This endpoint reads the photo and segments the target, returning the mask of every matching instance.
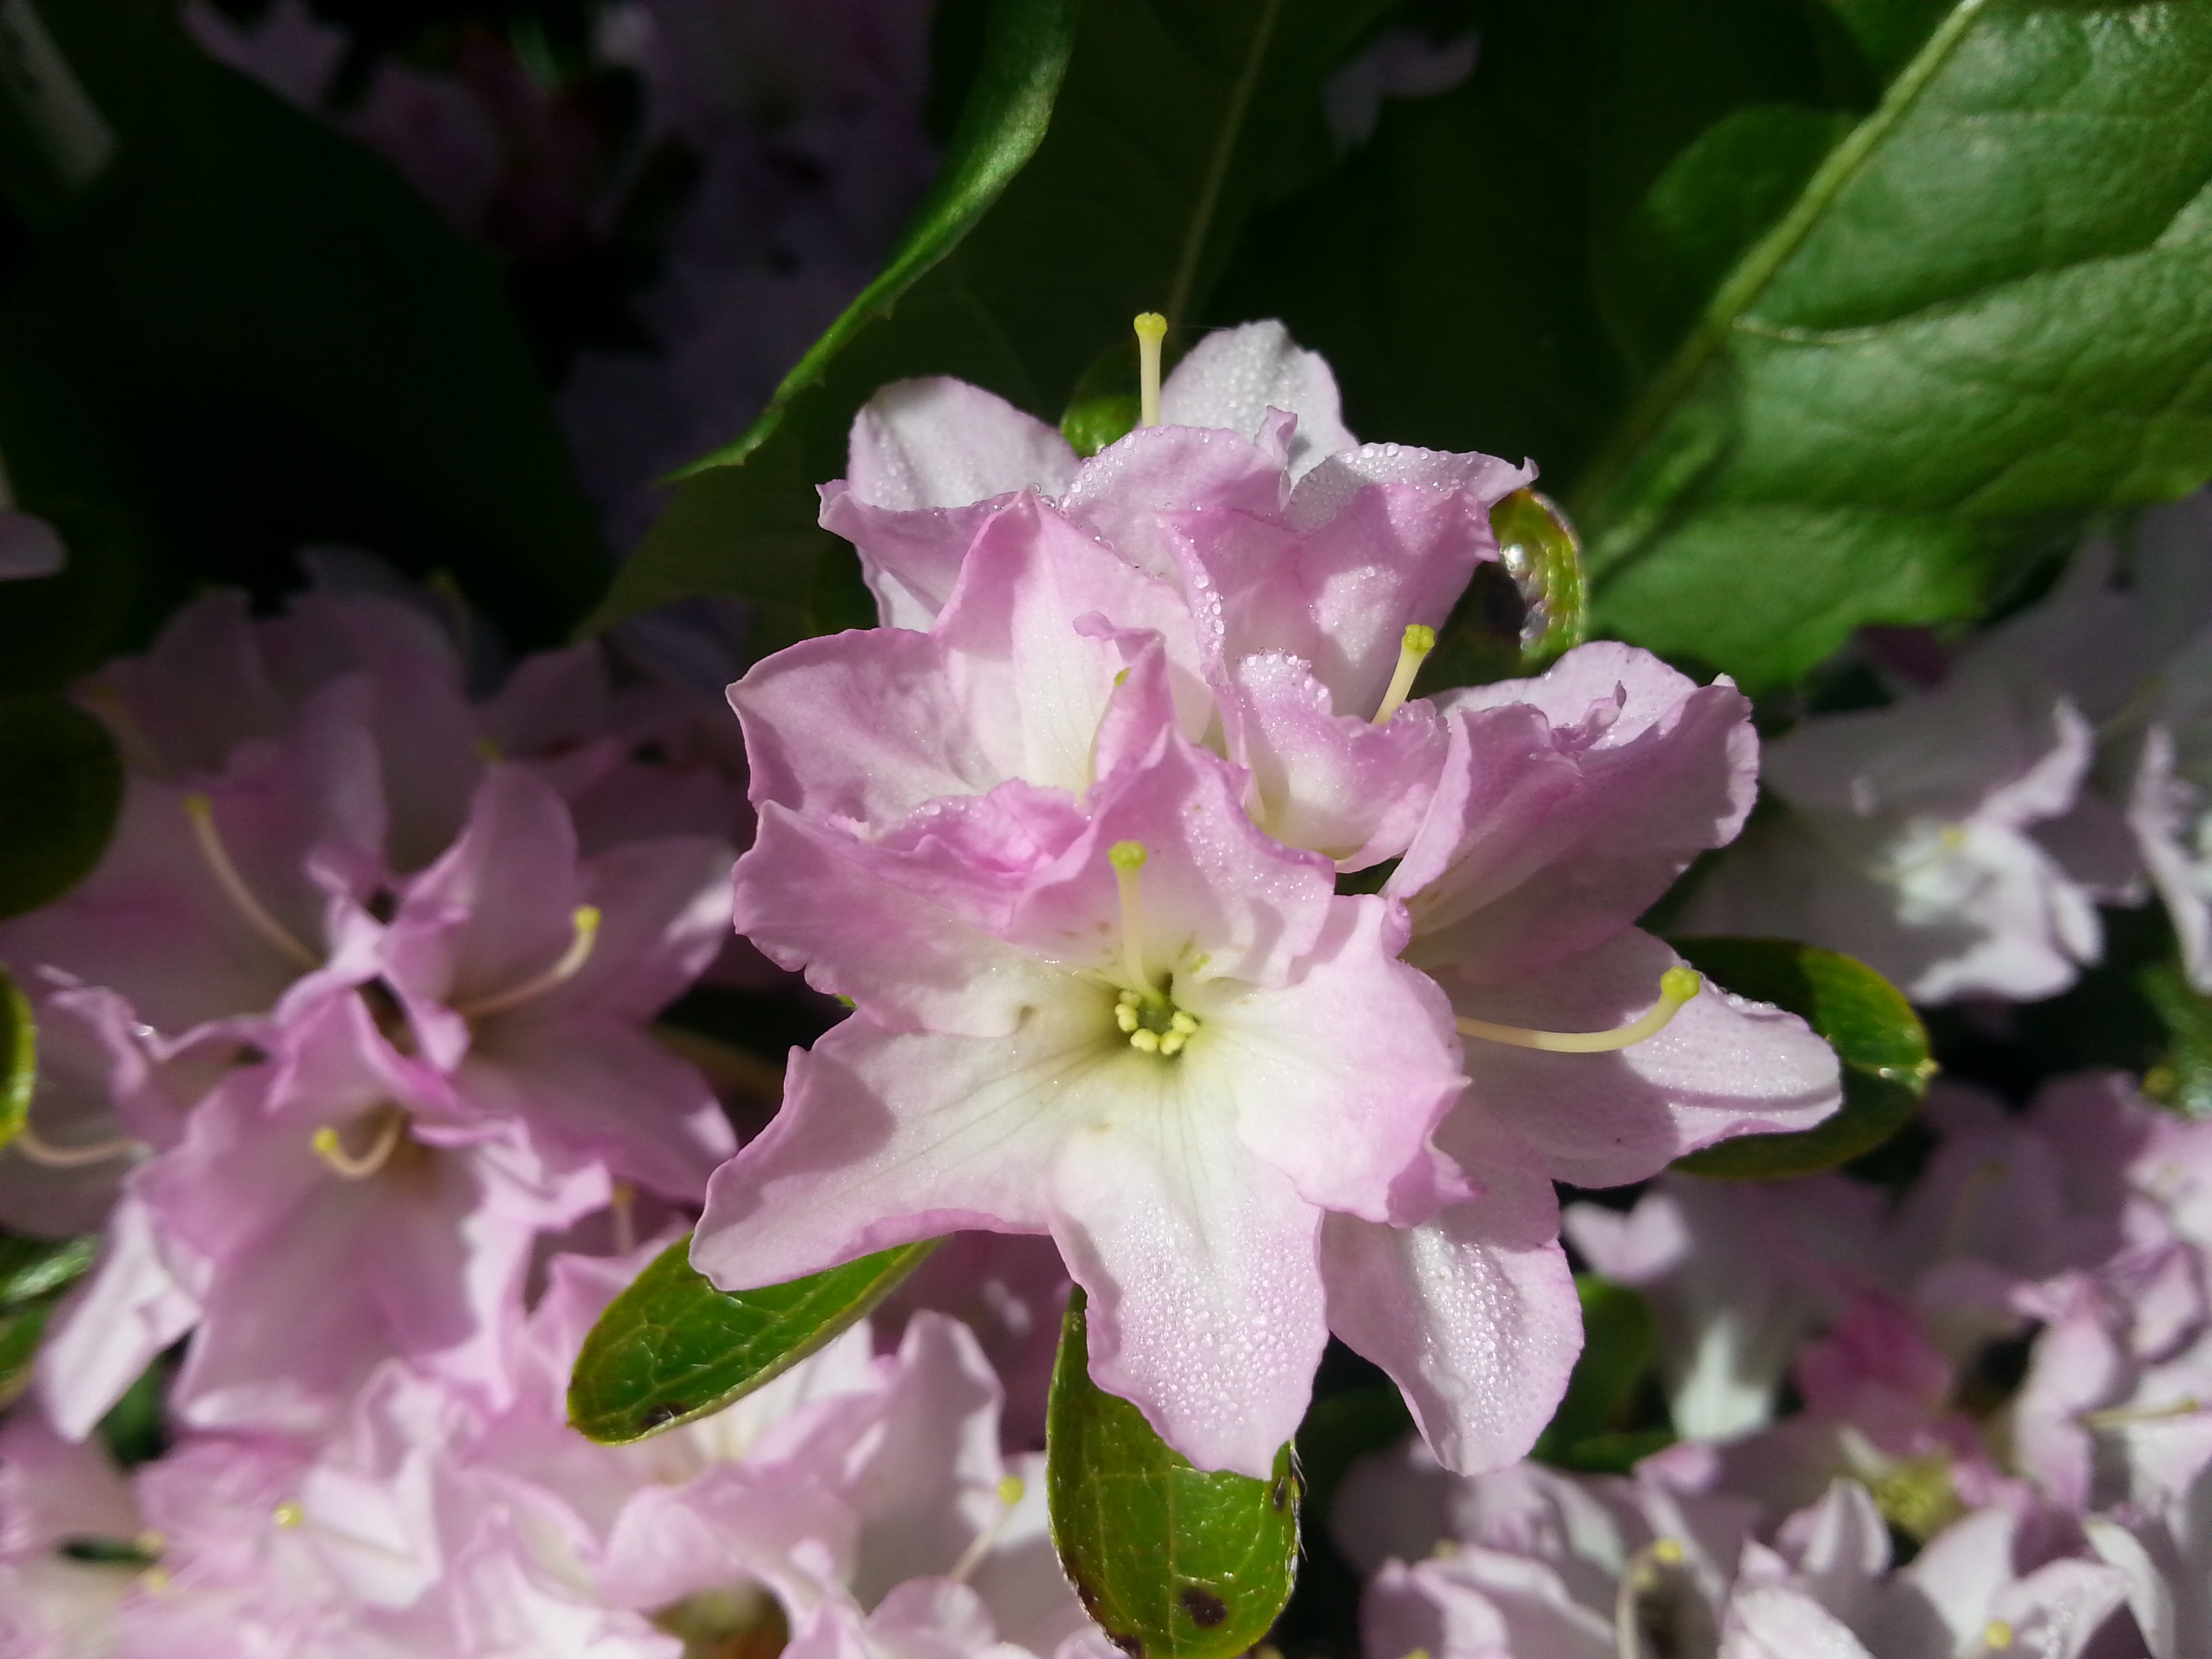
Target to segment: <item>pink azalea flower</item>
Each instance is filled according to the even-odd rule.
[[[441,860],[392,893],[388,923],[341,898],[339,927],[363,941],[351,958],[299,982],[273,1018],[253,1028],[263,1059],[236,1068],[186,1117],[179,1137],[129,1177],[131,1225],[149,1228],[155,1248],[133,1251],[124,1230],[77,1305],[59,1316],[42,1382],[58,1422],[80,1433],[177,1328],[187,1300],[198,1330],[177,1400],[191,1421],[313,1426],[387,1354],[437,1355],[460,1374],[490,1376],[499,1306],[518,1293],[534,1239],[609,1203],[615,1178],[678,1200],[695,1200],[733,1139],[697,1073],[652,1043],[640,1027],[693,978],[719,945],[721,845],[706,839],[629,843],[580,865],[566,808],[539,776],[502,766],[485,774],[465,830]],[[125,1324],[112,1319],[116,1304],[152,1310]]]
[[[61,1439],[33,1411],[17,1410],[0,1427],[0,1650],[14,1659],[78,1659],[102,1652],[115,1607],[131,1586],[129,1574],[112,1566],[72,1559],[62,1551],[73,1539],[101,1538],[128,1544],[138,1539],[144,1526],[129,1489],[101,1450]]]
[[[1051,1234],[1092,1299],[1092,1365],[1102,1384],[1137,1401],[1172,1442],[1204,1465],[1264,1473],[1299,1418],[1325,1336],[1316,1249],[1323,1214],[1342,1209],[1382,1223],[1431,1200],[1401,1184],[1462,1084],[1442,1001],[1428,981],[1395,961],[1402,925],[1386,900],[1336,897],[1326,863],[1268,840],[1243,814],[1237,775],[1181,735],[1159,652],[1148,646],[1111,702],[1088,800],[1020,781],[928,803],[873,837],[763,801],[761,837],[738,869],[738,922],[774,956],[858,1000],[859,1013],[793,1061],[783,1114],[714,1181],[693,1259],[727,1286],[776,1283],[891,1243],[967,1226]]]
[[[1438,701],[1451,726],[1449,753],[1429,811],[1382,892],[1406,902],[1413,927],[1406,959],[1428,970],[1457,1014],[1469,1087],[1436,1139],[1480,1193],[1409,1227],[1376,1228],[1365,1218],[1332,1217],[1324,1253],[1332,1328],[1398,1381],[1427,1439],[1448,1465],[1471,1472],[1519,1455],[1546,1421],[1579,1348],[1579,1328],[1551,1182],[1605,1186],[1645,1178],[1685,1152],[1736,1133],[1804,1128],[1835,1110],[1840,1091],[1834,1054],[1796,1017],[1714,990],[1653,1006],[1680,962],[1665,945],[1632,925],[1700,850],[1728,842],[1747,811],[1757,756],[1744,699],[1725,683],[1701,689],[1633,647],[1601,643],[1576,649],[1540,678],[1447,694]]]
[[[2058,687],[2011,653],[1994,651],[1967,659],[1940,689],[1882,709],[1814,717],[1766,747],[1765,783],[1791,811],[1755,829],[1694,892],[1680,923],[1688,931],[1798,938],[1860,957],[1921,1002],[1980,995],[2028,1001],[2063,991],[2103,949],[2094,902],[2107,884],[2081,879],[2040,836],[2075,810],[2094,748],[2091,724]]]

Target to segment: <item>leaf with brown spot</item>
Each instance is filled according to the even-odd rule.
[[[1085,1606],[1114,1644],[1133,1659],[1229,1659],[1265,1637],[1291,1594],[1298,1549],[1298,1485],[1287,1445],[1279,1453],[1272,1480],[1199,1471],[1158,1438],[1136,1407],[1097,1388],[1088,1373],[1085,1301],[1079,1288],[1070,1298],[1053,1382],[1048,1418],[1047,1482],[1053,1534],[1062,1564]]]

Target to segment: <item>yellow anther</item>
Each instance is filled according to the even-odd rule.
[[[474,747],[478,758],[487,764],[497,764],[502,757],[499,744],[494,738],[486,735],[477,738]]]
[[[1991,1619],[1985,1626],[1982,1634],[1984,1650],[2000,1652],[2014,1645],[2016,1633],[2013,1626],[2007,1621],[2001,1619]]]
[[[158,1595],[165,1592],[172,1586],[172,1576],[165,1567],[156,1565],[146,1569],[141,1576],[141,1583],[148,1592]]]
[[[1384,725],[1395,714],[1409,696],[1421,662],[1435,648],[1436,636],[1433,629],[1421,624],[1410,624],[1404,631],[1399,659],[1392,678],[1371,723],[1376,726]]]
[[[1158,1052],[1164,1057],[1171,1057],[1181,1052],[1188,1041],[1188,1034],[1172,1030],[1160,1036]]]
[[[1163,1040],[1161,1033],[1142,1027],[1130,1033],[1129,1041],[1132,1047],[1146,1054],[1159,1054],[1163,1048]]]
[[[947,1575],[953,1582],[964,1583],[994,1546],[1026,1491],[1025,1482],[1017,1475],[1002,1476],[996,1487],[1000,1507],[996,1516],[972,1539]]]
[[[1561,1032],[1528,1029],[1463,1017],[1455,1020],[1456,1028],[1464,1035],[1511,1046],[1560,1053],[1597,1053],[1620,1050],[1650,1038],[1667,1026],[1680,1009],[1699,993],[1703,980],[1694,970],[1678,965],[1662,974],[1659,1001],[1642,1017],[1614,1030],[1592,1032]]]
[[[301,1506],[294,1502],[286,1502],[276,1505],[272,1517],[276,1525],[283,1528],[294,1528],[301,1525],[305,1518]]]
[[[1678,1565],[1685,1560],[1686,1553],[1682,1544],[1674,1538],[1663,1536],[1656,1540],[1650,1548],[1652,1559],[1664,1565]]]
[[[1133,322],[1139,352],[1140,402],[1139,426],[1149,428],[1160,425],[1161,365],[1162,345],[1168,326],[1164,315],[1150,312],[1139,314]]]
[[[1199,1023],[1195,1018],[1186,1012],[1178,1010],[1172,1015],[1170,1024],[1170,1032],[1187,1037],[1195,1033],[1199,1028]]]
[[[1143,919],[1139,879],[1148,855],[1143,844],[1132,840],[1115,843],[1108,851],[1108,860],[1116,874],[1122,926],[1122,959],[1127,984],[1124,989],[1135,997],[1149,999],[1155,994],[1145,969]]]
[[[320,959],[297,939],[261,903],[230,858],[216,824],[212,801],[204,793],[186,794],[182,803],[200,852],[220,887],[250,927],[272,946],[301,967],[311,970],[321,965]]]
[[[596,905],[579,905],[572,914],[572,938],[563,955],[547,970],[521,983],[466,1004],[456,1005],[454,1011],[466,1019],[473,1020],[513,1009],[556,988],[580,970],[592,955],[603,914]]]
[[[1026,1492],[1026,1484],[1021,1476],[1008,1474],[1002,1477],[997,1486],[997,1494],[1000,1504],[1008,1510],[1019,1504]]]

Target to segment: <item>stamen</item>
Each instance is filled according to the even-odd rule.
[[[416,1565],[415,1559],[401,1551],[319,1521],[310,1521],[300,1504],[287,1500],[275,1506],[271,1518],[277,1528],[289,1530],[303,1528],[325,1540],[378,1557],[403,1566]]]
[[[1993,1619],[1987,1623],[1983,1632],[1983,1642],[1985,1650],[2002,1651],[2013,1647],[2016,1635],[2014,1626],[2008,1622],[2000,1619]]]
[[[404,1115],[394,1108],[383,1108],[384,1121],[367,1152],[356,1158],[347,1151],[337,1127],[326,1125],[316,1130],[310,1143],[316,1155],[337,1176],[350,1182],[370,1179],[386,1165],[398,1146],[406,1121]]]
[[[1019,1476],[1009,1474],[999,1480],[997,1492],[1000,1507],[997,1516],[971,1541],[946,1576],[954,1583],[963,1583],[990,1552],[1025,1494],[1025,1483]]]
[[[1144,964],[1144,929],[1139,884],[1140,872],[1148,858],[1145,846],[1133,840],[1116,843],[1109,849],[1108,858],[1116,874],[1121,917],[1123,969],[1128,982],[1127,988],[1149,1000],[1158,994],[1148,978]]]
[[[592,954],[603,915],[598,906],[579,905],[573,915],[573,937],[563,956],[545,972],[522,983],[465,1005],[455,1005],[455,1012],[469,1021],[510,1010],[560,987],[583,968]]]
[[[1422,624],[1409,624],[1404,631],[1399,659],[1391,680],[1371,723],[1378,726],[1388,723],[1409,696],[1419,665],[1436,646],[1435,629]]]
[[[197,793],[186,795],[183,804],[202,854],[219,884],[249,925],[267,942],[302,967],[311,970],[321,966],[321,960],[289,932],[254,895],[228,854],[215,823],[212,803],[207,795]]]
[[[2083,1426],[2094,1430],[2106,1430],[2170,1420],[2200,1414],[2206,1409],[2198,1399],[2186,1396],[2160,1407],[2110,1408],[2081,1413],[2077,1419]]]
[[[1139,424],[1142,427],[1156,427],[1161,423],[1160,400],[1162,343],[1168,326],[1164,316],[1155,312],[1139,314],[1133,322],[1139,344],[1140,382],[1140,412]]]
[[[1613,1621],[1617,1659],[1644,1659],[1643,1622],[1638,1604],[1642,1597],[1658,1589],[1662,1582],[1660,1569],[1680,1566],[1686,1558],[1681,1543],[1664,1535],[1634,1553],[1626,1565],[1617,1587]]]
[[[1662,975],[1660,1002],[1639,1018],[1612,1030],[1581,1033],[1540,1030],[1461,1017],[1455,1023],[1463,1035],[1511,1046],[1551,1052],[1572,1053],[1598,1053],[1621,1050],[1654,1036],[1669,1024],[1678,1010],[1698,994],[1703,983],[1699,974],[1679,964]]]
[[[27,1117],[9,1143],[27,1160],[43,1167],[62,1170],[86,1167],[121,1157],[151,1152],[150,1145],[132,1136],[119,1136],[82,1145],[64,1146],[47,1142],[37,1134]]]
[[[617,1255],[627,1255],[637,1247],[635,1210],[637,1191],[634,1182],[618,1179],[611,1183],[611,1226]]]

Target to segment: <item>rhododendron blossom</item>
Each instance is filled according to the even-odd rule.
[[[784,1115],[714,1179],[693,1261],[724,1286],[763,1285],[956,1226],[1051,1233],[1090,1297],[1092,1372],[1201,1466],[1262,1473],[1298,1420],[1328,1328],[1391,1372],[1447,1460],[1476,1468],[1518,1455],[1563,1388],[1579,1334],[1548,1180],[1630,1181],[1723,1135],[1814,1123],[1838,1100],[1834,1056],[1796,1018],[1712,994],[1632,922],[1691,859],[1741,826],[1756,761],[1745,702],[1618,647],[1585,647],[1540,679],[1409,701],[1419,657],[1480,559],[1494,556],[1486,508],[1528,475],[1488,458],[1351,445],[1324,365],[1256,325],[1196,349],[1158,392],[1161,415],[1233,422],[1144,427],[1079,465],[1057,434],[976,390],[945,380],[891,387],[855,422],[851,483],[824,490],[824,520],[859,544],[888,626],[793,647],[732,688],[746,733],[761,833],[737,872],[737,924],[774,958],[855,1005],[854,1017],[793,1061]],[[1380,896],[1338,896],[1332,874],[1395,858]]]

